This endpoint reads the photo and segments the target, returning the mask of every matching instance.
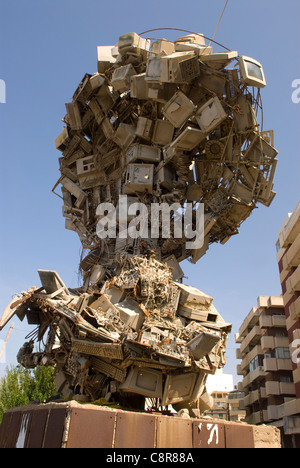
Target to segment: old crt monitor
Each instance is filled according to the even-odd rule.
[[[251,58],[246,56],[242,56],[239,60],[240,68],[241,78],[246,85],[252,86],[260,88],[264,88],[266,85],[266,81],[262,65],[257,61]]]

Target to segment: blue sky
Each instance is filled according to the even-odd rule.
[[[61,119],[65,114],[64,104],[70,100],[83,75],[97,72],[96,49],[98,45],[114,45],[120,35],[129,32],[141,32],[156,28],[179,28],[201,33],[212,38],[226,0],[197,1],[161,0],[144,3],[132,0],[108,2],[95,0],[0,0],[0,79],[6,82],[6,104],[0,104],[0,156],[1,160],[0,185],[2,228],[0,234],[0,314],[11,300],[12,295],[39,283],[37,269],[55,269],[67,285],[77,287],[80,244],[75,233],[65,230],[61,209],[61,200],[50,192],[59,177],[58,158],[60,154],[56,151],[54,141],[63,128]],[[275,130],[275,145],[279,152],[279,161],[275,182],[276,197],[270,208],[260,206],[242,226],[239,235],[231,239],[225,246],[213,245],[205,257],[196,265],[182,264],[187,277],[186,282],[214,297],[216,306],[225,319],[233,324],[233,332],[228,345],[226,373],[236,373],[235,345],[234,336],[259,295],[276,295],[281,293],[275,247],[278,231],[288,212],[294,209],[299,199],[299,125],[300,105],[292,102],[292,82],[300,77],[299,43],[300,0],[230,0],[215,39],[241,55],[248,55],[263,63],[268,85],[262,92],[264,108],[264,130]],[[5,365],[16,363],[15,356],[31,328],[15,319],[15,328],[8,343],[5,364],[0,364],[0,376],[5,370]],[[173,40],[184,33],[164,31],[150,34]],[[9,328],[8,324],[0,334],[0,340],[4,340]]]

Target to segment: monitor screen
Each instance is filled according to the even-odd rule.
[[[245,62],[247,69],[247,73],[249,77],[256,78],[262,81],[264,80],[264,79],[262,71],[262,67],[257,64],[254,63],[247,60],[245,60]]]
[[[161,75],[161,64],[160,57],[154,57],[149,59],[146,74],[146,79],[152,80],[151,79],[155,80],[156,79],[160,79]]]
[[[262,65],[258,62],[250,57],[242,56],[239,60],[240,65],[241,79],[246,85],[253,86],[260,88],[264,88],[266,86],[266,82],[264,73]]]

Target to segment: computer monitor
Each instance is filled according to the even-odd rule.
[[[171,54],[170,56],[158,57],[149,57],[146,73],[146,81],[150,82],[169,83],[187,83],[191,81],[200,74],[200,70],[198,61],[193,52],[185,51]]]
[[[132,51],[134,51],[134,49],[141,49],[146,51],[150,51],[151,43],[152,42],[148,39],[140,37],[138,34],[134,33],[129,33],[119,37],[119,40],[117,45],[119,53],[122,55],[127,52]]]
[[[149,58],[146,72],[145,79],[148,81],[160,82],[161,80],[162,70],[162,66],[166,64],[161,61],[161,57],[157,57],[155,56]]]
[[[146,368],[133,367],[130,371],[125,382],[119,386],[119,390],[124,392],[135,393],[143,395],[150,398],[162,398],[162,371]]]
[[[257,61],[251,58],[246,56],[242,56],[239,60],[241,77],[242,81],[247,85],[256,87],[260,88],[264,88],[266,85],[266,81],[262,65]]]
[[[163,406],[167,406],[171,404],[175,404],[183,401],[187,401],[191,400],[195,387],[197,380],[199,374],[195,373],[184,373],[186,374],[172,375],[168,375],[166,380],[162,403]]]

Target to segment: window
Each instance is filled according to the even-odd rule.
[[[291,377],[283,376],[280,377],[280,382],[283,383],[292,383],[293,381]]]
[[[288,336],[287,332],[286,332],[282,330],[283,331],[278,331],[275,333],[275,337],[286,337]]]
[[[259,367],[263,367],[263,362],[264,356],[258,355],[260,356],[257,356],[250,362],[249,367],[250,372],[256,371],[255,370]]]
[[[278,359],[290,359],[290,352],[289,348],[276,348],[275,351],[275,358]]]
[[[242,392],[237,392],[235,393],[229,394],[228,397],[229,400],[238,399],[243,399],[245,396],[246,395]]]
[[[216,405],[217,407],[221,407],[221,408],[225,407],[225,402],[217,402]]]

